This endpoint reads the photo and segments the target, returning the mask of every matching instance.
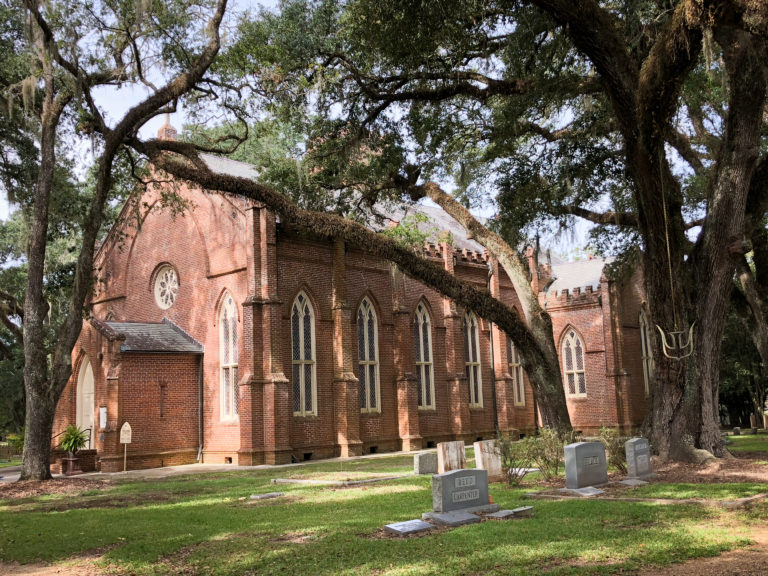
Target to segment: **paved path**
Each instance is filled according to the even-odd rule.
[[[212,464],[198,463],[157,468],[108,473],[94,472],[77,475],[81,478],[112,480],[121,479],[160,479],[180,475],[235,471],[241,471],[288,468],[305,466],[309,464],[341,462],[349,462],[357,460],[384,458],[396,456],[412,456],[417,452],[387,452],[347,458],[335,458],[305,461],[291,464],[276,465],[241,466],[230,464]],[[0,468],[0,482],[10,482],[18,479],[20,472],[20,467]],[[434,449],[422,451],[434,451]],[[53,475],[58,478],[61,475]]]

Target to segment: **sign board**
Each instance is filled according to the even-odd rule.
[[[125,444],[130,444],[132,441],[132,430],[130,424],[126,421],[121,428],[120,433],[120,443]]]
[[[99,427],[104,430],[107,426],[107,408],[103,406],[99,408]]]

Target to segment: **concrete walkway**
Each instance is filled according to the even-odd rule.
[[[221,472],[259,470],[301,467],[311,464],[326,463],[345,463],[360,460],[386,458],[397,456],[413,456],[416,452],[388,452],[345,458],[335,458],[305,461],[291,464],[276,465],[241,466],[230,464],[212,464],[198,463],[158,468],[109,473],[95,472],[80,474],[77,478],[112,480],[129,479],[133,480],[140,479],[159,479],[188,474],[199,474]],[[0,469],[0,482],[11,482],[19,479],[20,467],[12,467],[10,468]],[[434,448],[417,452],[435,452]],[[64,477],[61,475],[54,475],[54,477]]]

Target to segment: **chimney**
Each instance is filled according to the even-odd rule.
[[[177,140],[178,131],[171,125],[170,120],[170,116],[167,112],[165,115],[165,122],[158,131],[158,140]]]

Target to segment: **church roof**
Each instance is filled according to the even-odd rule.
[[[609,263],[611,259],[596,258],[591,259],[552,265],[552,274],[555,279],[546,289],[547,295],[553,294],[556,295],[564,290],[572,290],[575,288],[585,289],[588,285],[595,289],[599,288],[601,279],[605,265]]]
[[[120,348],[121,352],[170,353],[181,353],[200,354],[204,353],[204,347],[180,328],[165,318],[161,323],[121,322],[108,321],[103,323],[110,330],[112,338],[124,340]]]

